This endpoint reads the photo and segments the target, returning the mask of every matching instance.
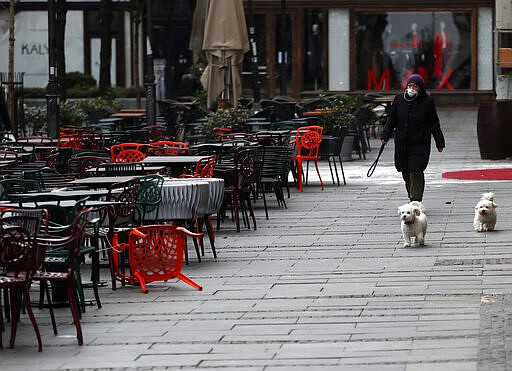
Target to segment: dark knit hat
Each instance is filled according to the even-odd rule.
[[[425,88],[425,84],[423,79],[420,75],[416,74],[413,74],[408,77],[406,85],[410,83],[413,83],[417,85],[420,89],[420,90],[424,90]]]

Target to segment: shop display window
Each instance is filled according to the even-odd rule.
[[[403,89],[405,82],[410,74],[416,73],[422,75],[429,90],[444,90],[471,89],[471,35],[472,31],[471,12],[395,12],[373,13],[356,13],[355,21],[357,88],[367,90],[390,90]]]

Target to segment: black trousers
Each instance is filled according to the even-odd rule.
[[[402,176],[404,180],[408,196],[411,201],[422,201],[424,190],[425,182],[424,175],[423,171],[418,171],[416,172],[402,172]]]

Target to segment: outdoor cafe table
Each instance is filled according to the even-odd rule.
[[[143,118],[147,115],[146,114],[145,112],[133,112],[129,111],[131,112],[120,112],[112,114],[108,117],[113,118],[119,118],[123,119],[123,120],[116,123],[116,130],[122,130],[126,129],[126,126],[137,126],[138,120]]]
[[[157,165],[171,166],[180,165],[188,165],[197,163],[200,159],[205,156],[189,155],[180,155],[176,156],[170,155],[166,155],[164,156],[147,156],[142,162],[145,166],[146,164]]]
[[[108,194],[108,189],[96,190],[74,190],[56,189],[58,190],[35,192],[31,192],[14,194],[10,195],[21,201],[24,199],[39,202],[37,201],[64,200],[76,200],[88,197],[92,199],[97,199]]]
[[[146,215],[146,220],[171,221],[175,222],[188,223],[192,229],[196,220],[201,219],[218,212],[222,204],[224,196],[224,183],[223,179],[215,178],[204,178],[182,179],[173,178],[165,180],[162,189],[162,198],[157,216],[155,210]],[[207,225],[207,229],[214,256],[216,257],[214,245],[214,235]],[[196,244],[196,250],[198,261],[202,260]],[[186,258],[188,262],[188,254]]]
[[[142,175],[155,174],[165,170],[166,166],[164,165],[144,165],[143,163],[143,168],[142,168],[138,170],[134,170],[134,174],[132,175]],[[105,168],[100,165],[98,168],[94,168],[86,169],[86,173],[90,176],[97,175],[101,176],[102,173],[104,173]]]
[[[224,195],[224,180],[219,178],[191,178],[185,179],[171,178],[165,180],[162,189],[162,199],[159,210],[158,219],[163,220],[193,220],[206,215],[211,215],[217,213],[221,207]],[[156,212],[148,213],[148,219],[154,219]]]
[[[74,185],[79,185],[97,189],[100,188],[107,188],[111,185],[115,183],[120,183],[124,182],[129,181],[138,177],[137,175],[130,175],[126,176],[94,176],[85,178],[77,179],[70,181],[69,184]]]
[[[20,207],[27,208],[44,208],[45,205],[57,205],[66,208],[72,208],[76,205],[77,201],[68,199],[66,200],[53,200],[37,202],[31,201],[21,201],[17,202],[5,201],[0,201],[0,207],[5,208],[16,208]],[[122,204],[122,202],[116,201],[92,200],[86,200],[84,205],[87,207],[96,207],[114,205],[118,204]]]
[[[191,166],[196,164],[196,163],[205,156],[193,155],[163,155],[161,156],[147,156],[142,162],[144,166],[149,165],[163,165],[170,169],[171,174],[174,176],[178,176],[183,173],[183,168]]]

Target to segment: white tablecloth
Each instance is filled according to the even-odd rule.
[[[193,179],[169,179],[164,182],[162,190],[162,199],[158,214],[158,219],[163,221],[174,220],[192,220],[207,215],[217,213],[221,206],[224,194],[224,183],[222,179],[214,178],[195,178]],[[156,213],[152,212],[147,215],[146,219],[155,219]]]

